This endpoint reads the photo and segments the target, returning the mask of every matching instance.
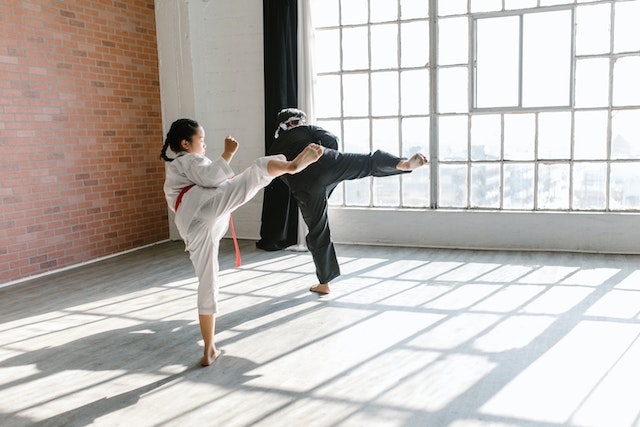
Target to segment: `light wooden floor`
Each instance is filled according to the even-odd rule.
[[[343,271],[330,296],[319,297],[306,291],[315,281],[309,253],[257,251],[252,241],[242,241],[243,265],[236,270],[230,241],[223,241],[221,303],[216,342],[226,353],[207,369],[197,366],[202,350],[195,308],[196,281],[181,242],[170,242],[0,290],[0,426],[231,426],[446,426],[457,427],[518,426],[640,426],[640,257],[512,252],[483,252],[374,247],[338,246]]]

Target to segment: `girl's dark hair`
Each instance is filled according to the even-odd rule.
[[[174,160],[174,159],[168,157],[166,153],[169,147],[174,153],[178,153],[184,150],[180,144],[182,140],[191,141],[192,136],[195,135],[200,125],[194,120],[185,118],[174,121],[167,135],[160,156],[164,160],[170,162]]]

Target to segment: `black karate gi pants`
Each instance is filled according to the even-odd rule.
[[[293,196],[297,201],[304,220],[309,229],[306,239],[308,248],[313,258],[319,283],[328,283],[340,275],[340,270],[330,232],[328,221],[328,198],[339,183],[346,180],[352,180],[370,176],[381,177],[410,172],[398,170],[396,166],[401,159],[389,153],[379,150],[369,154],[343,153],[326,147],[324,154],[316,164],[311,165],[301,173],[293,175],[285,175],[281,177],[290,188]]]

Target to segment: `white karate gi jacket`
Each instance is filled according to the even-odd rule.
[[[176,226],[185,244],[199,281],[198,290],[198,314],[213,314],[218,312],[218,254],[220,241],[227,231],[231,212],[255,196],[258,191],[270,183],[273,178],[267,172],[267,164],[270,159],[287,160],[283,155],[262,157],[257,159],[252,165],[236,177],[229,165],[221,156],[213,161],[203,155],[188,153],[179,155],[175,160],[166,163],[166,177],[164,187],[165,196],[170,209],[176,213],[175,220]],[[175,212],[175,203],[182,189],[192,184],[197,184],[184,194],[178,209]]]

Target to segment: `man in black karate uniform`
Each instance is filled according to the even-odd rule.
[[[329,282],[341,274],[330,232],[328,221],[328,199],[335,188],[341,181],[357,179],[369,176],[380,177],[406,173],[427,163],[427,159],[421,152],[408,159],[403,159],[380,150],[367,154],[343,153],[338,151],[338,138],[323,128],[306,123],[306,113],[293,107],[279,111],[277,118],[278,127],[275,136],[275,141],[270,148],[268,154],[284,154],[288,160],[295,158],[308,144],[317,143],[324,147],[324,153],[316,163],[310,165],[300,173],[293,175],[284,175],[279,177],[289,188],[299,207],[309,231],[306,237],[307,246],[313,258],[319,283],[309,290],[324,295],[330,293]]]

